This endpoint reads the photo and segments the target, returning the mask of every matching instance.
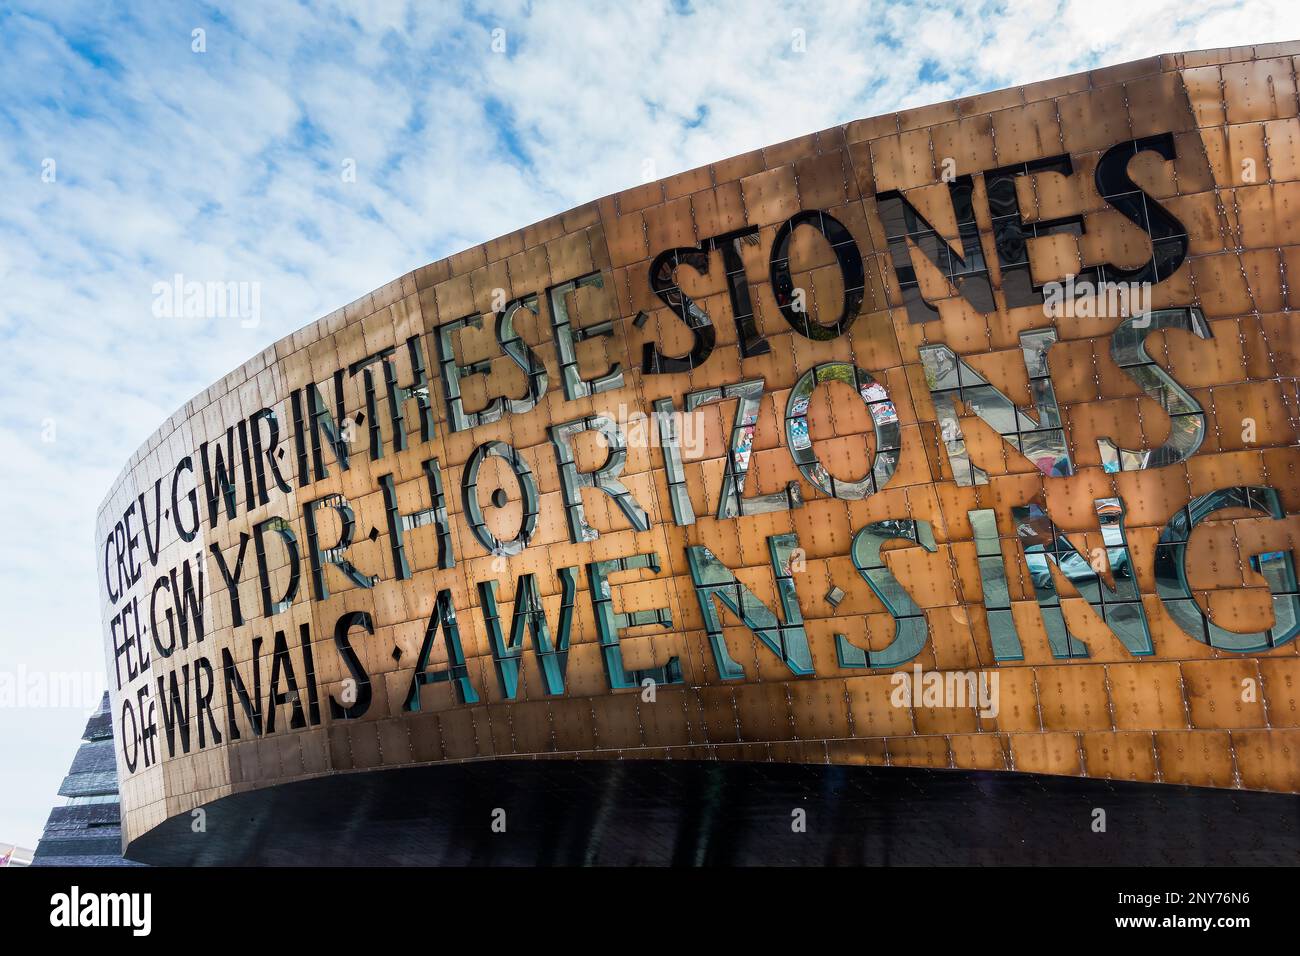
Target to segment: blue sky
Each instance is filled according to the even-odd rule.
[[[479,4],[368,2],[210,4],[44,0],[0,9],[0,290],[0,601],[0,680],[103,671],[93,535],[95,509],[128,456],[174,409],[262,347],[407,271],[601,195],[768,144],[847,121],[1162,52],[1300,38],[1300,10],[1285,2],[969,2],[877,3],[639,2],[585,7],[576,2]],[[85,708],[41,706],[30,698],[0,705],[0,841],[34,846],[85,721]],[[179,273],[192,280],[259,283],[261,320],[157,318],[153,287]],[[202,29],[205,51],[195,52],[194,31]]]

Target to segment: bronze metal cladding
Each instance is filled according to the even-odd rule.
[[[96,542],[126,841],[227,794],[338,772],[502,758],[742,760],[999,770],[1300,792],[1300,617],[1293,555],[1300,518],[1295,298],[1300,288],[1300,43],[1171,55],[855,122],[629,189],[418,269],[277,342],[180,408],[133,457],[100,508]]]

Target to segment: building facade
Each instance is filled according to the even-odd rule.
[[[32,865],[94,867],[132,865],[122,857],[122,828],[112,721],[109,709],[109,695],[106,691],[100,705],[89,719],[73,763],[57,792],[66,802],[53,808],[35,852],[28,855]]]
[[[1293,794],[1300,790],[1299,601],[1293,551],[1300,519],[1296,332],[1290,302],[1300,287],[1300,44],[1174,54],[851,123],[611,195],[414,271],[278,342],[180,408],[132,458],[100,508],[97,543],[126,847],[142,859],[302,861],[333,852],[324,832],[402,833],[412,794],[622,793],[628,787],[682,794],[697,818],[720,785],[742,804],[753,780],[716,773],[802,774],[873,765],[935,788],[936,771],[962,771],[977,798],[989,773],[1013,771],[1150,795],[1160,784]],[[310,833],[285,823],[311,805],[329,811]],[[663,799],[641,807],[647,822],[668,811]],[[477,821],[509,806],[465,810]]]

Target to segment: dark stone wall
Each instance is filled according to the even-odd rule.
[[[138,865],[122,858],[121,841],[120,809],[108,693],[105,694],[99,708],[89,720],[83,734],[83,741],[58,792],[62,796],[72,798],[74,803],[53,807],[33,857],[32,866],[69,866],[88,867]]]
[[[194,833],[188,813],[173,817],[130,844],[128,857],[158,865],[909,865],[1060,864],[1093,865],[1282,864],[1300,859],[1300,796],[1001,772],[727,762],[499,760],[332,775],[236,795],[205,805],[205,831]],[[1106,811],[1106,832],[1092,829],[1097,808]],[[493,832],[496,810],[505,810],[505,832]],[[804,811],[805,832],[794,831],[795,810]]]

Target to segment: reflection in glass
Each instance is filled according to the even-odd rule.
[[[577,543],[595,540],[600,534],[586,522],[581,496],[581,488],[597,488],[612,498],[635,530],[642,531],[650,530],[648,516],[623,484],[617,480],[625,465],[627,453],[621,428],[608,416],[594,415],[573,421],[549,426],[549,435],[557,457],[557,464],[572,542]],[[572,448],[572,439],[583,431],[597,431],[604,439],[608,449],[606,461],[593,472],[578,472]]]
[[[1287,517],[1276,490],[1266,486],[1237,486],[1220,489],[1198,497],[1174,514],[1161,532],[1156,551],[1155,569],[1157,592],[1171,618],[1193,639],[1215,648],[1242,653],[1266,651],[1290,642],[1300,630],[1300,598],[1292,550],[1275,551],[1249,556],[1250,567],[1266,581],[1270,590],[1275,617],[1274,625],[1265,631],[1249,633],[1231,631],[1208,619],[1197,602],[1186,576],[1186,553],[1192,531],[1217,511],[1241,508],[1258,512],[1278,520]]]
[[[505,400],[501,397],[493,398],[484,409],[471,413],[465,413],[460,386],[461,379],[473,375],[489,375],[492,363],[486,360],[462,366],[456,358],[453,337],[454,332],[467,328],[482,329],[482,317],[476,313],[440,325],[435,331],[445,402],[449,423],[453,432],[460,432],[499,420],[505,412]]]
[[[347,549],[351,545],[355,526],[355,515],[346,498],[339,494],[332,494],[306,503],[303,508],[304,523],[307,531],[314,593],[316,601],[323,601],[330,596],[324,573],[324,566],[333,566],[339,569],[348,579],[361,588],[374,588],[379,582],[378,576],[368,576],[359,571],[345,556]],[[335,545],[328,548],[320,547],[317,528],[316,513],[319,508],[332,508],[340,518],[340,535]]]
[[[932,554],[937,548],[929,522],[907,519],[891,519],[866,525],[855,534],[851,547],[853,564],[896,622],[894,638],[887,647],[879,651],[863,649],[851,644],[844,635],[836,634],[837,656],[841,667],[852,668],[895,667],[912,659],[922,650],[928,638],[928,626],[922,610],[886,565],[881,554],[881,547],[889,541],[899,539],[915,542]]]
[[[790,565],[792,552],[799,546],[795,534],[771,535],[767,540],[770,558],[783,620],[757,598],[707,547],[696,545],[688,547],[687,553],[691,574],[720,677],[723,681],[744,679],[744,669],[730,654],[724,639],[722,619],[713,599],[741,619],[743,624],[796,675],[813,674],[813,663]]]
[[[688,491],[680,444],[680,417],[671,398],[661,398],[653,402],[653,415],[657,426],[660,445],[663,453],[670,503],[675,523],[680,526],[695,524],[695,515]]]
[[[992,509],[978,509],[967,512],[972,527],[982,587],[983,600],[995,660],[1023,660],[1023,650],[1013,619],[1007,575],[996,523],[996,512]]]
[[[721,253],[729,298],[741,357],[747,358],[771,353],[771,346],[758,331],[741,249],[742,244],[757,246],[759,242],[759,229],[754,226],[747,226],[706,240],[702,245],[705,250],[717,250]]]
[[[1125,318],[1117,327],[1111,336],[1111,356],[1115,363],[1153,400],[1171,417],[1170,435],[1163,445],[1153,449],[1123,449],[1107,436],[1097,439],[1103,467],[1107,472],[1139,470],[1160,467],[1184,461],[1198,450],[1203,441],[1206,427],[1206,416],[1196,399],[1152,359],[1146,348],[1146,338],[1153,332],[1164,329],[1176,329],[1189,332],[1204,340],[1211,337],[1211,330],[1199,308],[1159,310]]]
[[[876,198],[890,252],[909,320],[913,323],[929,322],[939,319],[938,309],[922,298],[916,272],[911,263],[911,244],[940,271],[961,296],[980,313],[987,314],[995,309],[992,287],[981,244],[972,201],[974,185],[971,175],[961,175],[949,182],[949,195],[958,229],[956,252],[900,192],[895,190],[880,193]]]
[[[403,708],[407,712],[417,712],[421,710],[420,688],[425,685],[446,682],[451,684],[457,699],[462,704],[478,703],[479,698],[472,685],[460,637],[451,591],[443,588],[438,594],[426,628],[416,666]],[[448,667],[437,671],[427,671],[438,630],[442,631],[447,653]]]
[[[430,494],[431,507],[408,514],[400,513],[393,475],[380,475],[379,482],[384,501],[396,580],[408,580],[412,573],[405,552],[405,538],[407,533],[431,525],[436,529],[438,552],[438,568],[449,569],[455,566],[452,536],[438,460],[433,458],[421,462]]]
[[[616,362],[603,374],[590,379],[581,378],[575,347],[581,342],[600,337],[613,336],[613,323],[607,320],[584,327],[573,326],[568,310],[568,296],[586,287],[604,288],[604,278],[600,272],[593,272],[553,287],[548,292],[557,353],[561,368],[561,377],[565,398],[570,401],[622,387],[625,382],[620,365]]]
[[[539,501],[537,488],[530,468],[518,451],[505,441],[491,441],[477,447],[466,464],[462,481],[463,506],[473,535],[492,555],[512,556],[524,551],[535,532],[538,521]],[[489,457],[498,457],[509,463],[523,497],[523,512],[519,531],[513,539],[503,542],[496,538],[486,525],[478,497],[477,480],[482,463]]]
[[[803,374],[791,390],[786,409],[786,431],[788,447],[797,466],[805,478],[830,497],[860,501],[887,485],[897,467],[901,445],[901,431],[896,409],[883,385],[867,372],[849,363],[835,362],[818,365]],[[858,480],[838,480],[820,463],[813,449],[810,429],[807,418],[811,395],[817,386],[834,380],[851,386],[867,405],[873,424],[875,447],[872,463],[868,473]]]
[[[981,374],[945,345],[922,346],[919,350],[954,479],[961,486],[988,483],[988,473],[970,461],[956,407],[959,401],[974,415],[996,430],[1006,442],[1047,476],[1069,476],[1074,472],[1048,367],[1047,353],[1058,337],[1054,328],[1023,331],[1020,336],[1022,352],[1038,417],[1033,418],[987,381]]]
[[[434,418],[424,357],[420,335],[408,337],[406,344],[412,370],[413,382],[408,386],[398,386],[395,358],[396,347],[390,347],[352,363],[347,370],[351,377],[362,371],[364,396],[369,424],[370,458],[379,461],[383,456],[383,441],[376,397],[373,367],[379,364],[383,374],[386,399],[389,411],[393,451],[400,452],[407,448],[403,407],[407,401],[415,399],[419,418],[421,441],[426,443],[434,433]]]
[[[296,595],[300,577],[297,538],[288,521],[278,516],[273,516],[254,525],[254,539],[258,562],[260,584],[263,601],[263,614],[267,618],[290,609]],[[284,596],[277,602],[272,599],[270,586],[269,563],[266,557],[264,535],[269,531],[279,535],[288,553],[288,565],[290,576]],[[170,609],[166,614],[169,623],[172,615]],[[164,577],[159,577],[160,582],[168,580]],[[187,574],[189,569],[188,561],[185,568]],[[157,635],[155,631],[155,646],[157,646]]]
[[[526,379],[525,395],[519,399],[494,399],[493,404],[503,401],[509,414],[522,414],[532,410],[544,395],[548,386],[548,375],[544,363],[519,335],[515,328],[515,318],[520,308],[526,308],[536,316],[538,312],[538,295],[530,294],[507,303],[498,315],[496,329],[497,340],[502,350],[524,374]]]
[[[706,404],[736,398],[737,403],[722,488],[716,517],[720,520],[742,516],[789,510],[803,504],[798,482],[790,482],[785,490],[747,498],[743,495],[764,388],[763,378],[688,393],[684,398],[687,415]]]
[[[828,213],[817,210],[803,210],[786,221],[778,230],[774,239],[769,268],[771,287],[781,314],[792,328],[809,339],[827,341],[840,337],[848,331],[860,313],[865,293],[865,274],[862,257],[852,235],[844,225]],[[790,270],[789,247],[793,232],[801,226],[808,226],[818,231],[830,245],[836,259],[844,289],[844,301],[839,317],[832,323],[813,321],[807,308],[807,290],[797,297]]]
[[[681,320],[692,333],[693,343],[689,352],[681,356],[668,356],[661,353],[654,342],[644,342],[642,366],[644,374],[654,374],[687,372],[701,365],[711,354],[716,341],[716,331],[708,314],[693,301],[677,284],[676,271],[679,266],[688,266],[701,275],[707,275],[709,268],[709,253],[698,248],[680,247],[665,250],[657,255],[650,266],[650,284],[653,291],[675,316]]]
[[[497,604],[497,584],[495,580],[480,581],[477,586],[502,697],[511,700],[517,699],[521,657],[523,652],[525,627],[532,639],[535,656],[547,695],[562,695],[565,691],[565,678],[576,594],[576,567],[558,569],[562,585],[562,600],[557,640],[552,644],[549,627],[534,574],[523,574],[517,580],[509,643],[504,640]]]
[[[1094,499],[1105,549],[1095,549],[1088,557],[1079,552],[1056,526],[1039,501],[1012,508],[1012,516],[1025,552],[1026,563],[1043,618],[1053,656],[1060,658],[1089,657],[1086,643],[1069,633],[1060,606],[1060,598],[1055,586],[1053,568],[1065,576],[1131,654],[1138,656],[1150,655],[1154,650],[1127,543],[1123,520],[1125,511],[1122,498],[1111,497]],[[1108,585],[1101,576],[1103,552],[1114,586]]]
[[[1042,288],[1034,286],[1030,267],[1029,240],[1058,234],[1081,235],[1083,231],[1083,217],[1075,216],[1029,222],[1023,220],[1015,182],[1020,177],[1054,174],[1066,177],[1073,175],[1073,165],[1069,155],[1061,155],[986,171],[984,175],[994,241],[1001,272],[1001,289],[1008,309],[1042,304],[1044,300]]]
[[[620,645],[620,632],[628,628],[649,625],[655,625],[671,630],[673,623],[670,609],[659,608],[629,612],[614,612],[608,575],[620,572],[648,568],[658,573],[661,567],[656,553],[648,553],[589,563],[587,567],[591,595],[607,678],[611,689],[638,688],[647,680],[657,684],[676,684],[684,682],[679,659],[674,655],[662,666],[629,672],[625,670]]]

